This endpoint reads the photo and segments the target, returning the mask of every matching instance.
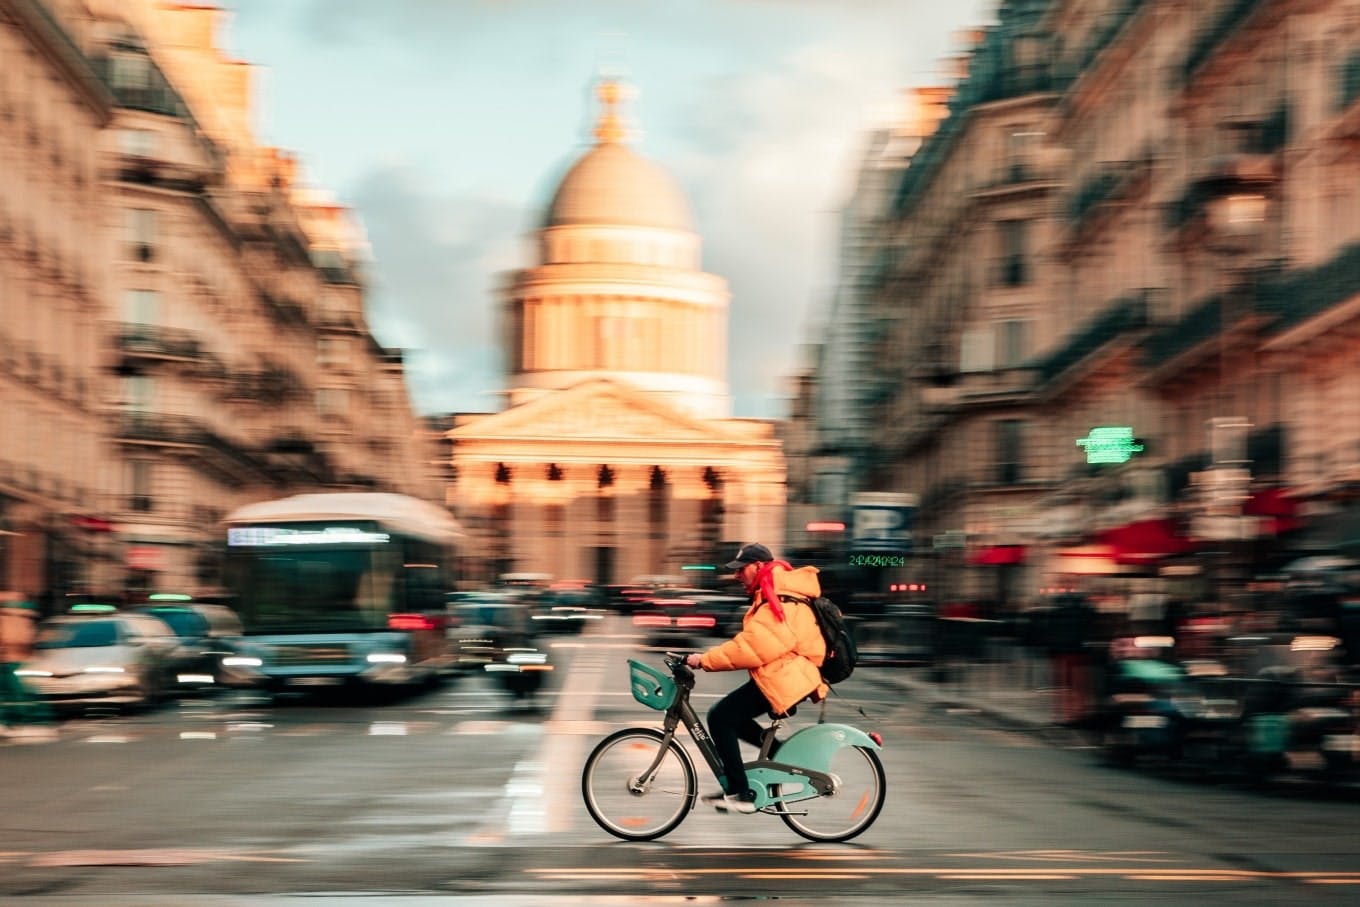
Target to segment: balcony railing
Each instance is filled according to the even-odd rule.
[[[1131,160],[1105,162],[1068,198],[1066,209],[1067,219],[1074,226],[1079,226],[1102,205],[1120,198],[1132,190],[1149,171],[1153,160],[1152,147],[1150,143]]]
[[[352,268],[343,266],[327,266],[318,269],[322,277],[327,283],[335,285],[355,286],[359,285],[360,281],[356,273]]]
[[[301,305],[293,301],[276,297],[268,293],[260,293],[261,301],[266,311],[272,319],[282,324],[304,326],[308,324],[308,319],[306,311]]]
[[[1279,316],[1272,329],[1279,331],[1292,327],[1360,294],[1360,244],[1353,244],[1346,247],[1330,260],[1315,267],[1285,273],[1261,284],[1256,293],[1262,297],[1260,307]]]
[[[1226,327],[1234,326],[1249,317],[1277,321],[1282,301],[1270,286],[1279,282],[1276,271],[1267,268],[1258,271],[1224,294],[1214,294],[1193,308],[1177,321],[1149,335],[1143,343],[1143,365],[1150,369],[1154,369],[1220,335]]]
[[[1273,0],[1233,0],[1222,9],[1215,20],[1199,34],[1187,55],[1182,67],[1181,78],[1188,83],[1222,43],[1259,8],[1269,4]]]
[[[1112,44],[1132,18],[1145,4],[1146,0],[1124,0],[1123,4],[1107,13],[1104,22],[1092,31],[1092,38],[1075,54],[1055,67],[1055,83],[1065,88],[1079,80],[1081,76],[1096,60],[1103,51]]]
[[[144,356],[190,360],[197,359],[201,353],[200,341],[194,333],[186,330],[144,324],[124,323],[117,337],[118,348],[128,356]]]
[[[1051,382],[1109,343],[1126,334],[1147,327],[1149,320],[1148,292],[1143,291],[1117,301],[1091,321],[1064,346],[1038,363],[1037,368],[1042,383]]]
[[[120,415],[117,430],[118,440],[175,445],[191,445],[199,442],[201,427],[196,421],[184,416],[133,410],[125,410]]]

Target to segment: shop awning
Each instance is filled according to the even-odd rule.
[[[1261,517],[1261,534],[1273,535],[1301,528],[1303,523],[1298,514],[1298,501],[1288,495],[1288,489],[1280,487],[1257,490],[1244,502],[1243,511],[1245,515]]]
[[[1055,552],[1057,559],[1055,567],[1057,573],[1065,575],[1103,575],[1116,574],[1121,572],[1115,559],[1117,552],[1113,546],[1105,544],[1087,544],[1061,549]]]
[[[1170,556],[1187,553],[1197,548],[1194,541],[1178,534],[1170,520],[1163,518],[1155,518],[1132,522],[1096,533],[1094,540],[1113,549],[1113,558],[1118,564],[1137,565],[1151,564]]]
[[[968,563],[973,565],[994,566],[1016,565],[1025,562],[1027,550],[1024,545],[998,545],[976,549],[968,555]]]

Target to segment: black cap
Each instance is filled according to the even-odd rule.
[[[734,559],[725,565],[725,569],[729,571],[737,571],[747,564],[773,561],[774,557],[767,547],[759,543],[749,543],[742,546]]]

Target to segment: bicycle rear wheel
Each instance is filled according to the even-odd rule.
[[[802,837],[818,842],[837,842],[852,839],[872,825],[882,809],[886,795],[886,778],[880,760],[874,750],[864,747],[843,747],[833,754],[829,771],[838,781],[835,790],[829,795],[778,805],[775,812],[787,826]]]
[[[588,812],[603,829],[619,838],[638,841],[658,838],[677,827],[693,807],[697,792],[697,780],[692,760],[677,740],[672,738],[663,753],[664,733],[648,728],[631,728],[616,732],[599,743],[587,759],[582,772],[582,794]],[[641,775],[657,762],[656,770],[646,779]]]

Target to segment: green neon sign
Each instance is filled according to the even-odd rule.
[[[1117,464],[1127,462],[1135,454],[1143,452],[1145,446],[1134,438],[1132,427],[1122,426],[1093,427],[1087,436],[1076,440],[1076,445],[1085,449],[1088,464]]]
[[[716,569],[715,565],[705,564],[691,564],[687,565],[683,565],[681,569],[687,571],[715,571]]]

